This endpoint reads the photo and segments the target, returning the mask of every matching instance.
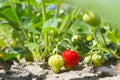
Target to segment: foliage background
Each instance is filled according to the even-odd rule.
[[[89,9],[96,12],[100,15],[101,15],[102,19],[104,22],[108,22],[113,25],[116,26],[118,26],[118,29],[120,29],[119,27],[120,25],[120,21],[119,23],[120,19],[120,0],[63,0],[64,2],[69,3],[74,6],[76,4],[77,4],[79,8],[85,9]]]

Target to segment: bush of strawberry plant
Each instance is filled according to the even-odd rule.
[[[25,58],[28,61],[46,61],[50,60],[49,64],[51,67],[53,63],[51,63],[52,58],[50,57],[54,56],[53,58],[57,61],[58,61],[61,60],[62,64],[59,64],[59,62],[56,62],[55,68],[53,68],[52,68],[55,73],[58,73],[60,69],[63,64],[67,65],[67,69],[70,70],[75,66],[78,65],[78,61],[82,61],[86,64],[90,65],[101,66],[105,61],[110,59],[112,57],[119,61],[120,57],[119,50],[120,49],[119,45],[120,39],[120,30],[115,27],[110,27],[112,26],[108,23],[102,22],[101,16],[93,11],[79,8],[65,3],[60,0],[28,0],[2,0],[0,4],[0,32],[3,34],[0,34],[0,59],[5,61],[10,60],[15,58],[19,61],[21,58]],[[68,58],[69,54],[66,54],[65,57],[64,56],[60,57],[62,55],[63,51],[67,51],[65,50],[69,50],[71,51],[66,53],[71,52],[76,54],[78,59],[75,63],[74,60],[74,55],[69,59],[73,59],[73,63],[71,60],[70,67],[66,62],[66,58]],[[58,69],[56,67],[57,64],[61,65]],[[55,56],[61,59],[57,60],[54,55],[57,55]],[[61,58],[63,57],[63,61]]]

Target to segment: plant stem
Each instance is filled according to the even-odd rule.
[[[36,38],[35,34],[32,34],[33,38],[33,42],[36,43],[37,43],[36,39],[35,36]]]
[[[37,61],[41,60],[40,59],[39,49],[37,47],[35,53],[36,51],[35,55],[36,54]]]
[[[69,16],[66,16],[61,25],[60,24],[59,33],[61,33],[63,31],[66,24],[69,18]]]
[[[64,37],[67,32],[71,27],[73,24],[75,20],[74,18],[73,20],[69,20],[71,21],[69,22],[67,27],[64,31],[64,32],[61,36],[61,38]],[[64,24],[64,26],[65,26],[65,25]]]
[[[42,4],[42,9],[43,21],[43,25],[45,23],[47,19],[46,18],[46,12],[45,5],[45,1],[43,0],[41,0]],[[45,33],[44,34],[44,40],[46,53],[44,54],[48,54],[48,32],[47,32]]]
[[[33,61],[37,61],[36,55],[34,51],[32,51],[32,55]]]
[[[30,1],[31,0],[28,0],[28,10],[30,19],[32,20],[32,16],[30,15],[32,15],[31,12]]]
[[[46,13],[45,4],[44,0],[41,0],[42,4],[42,9],[43,21],[45,24],[46,20]]]
[[[56,54],[58,54],[58,43],[56,46]]]
[[[60,8],[61,1],[59,0],[58,1],[58,5],[56,15],[56,17],[58,17]]]
[[[105,46],[106,46],[106,42],[103,34],[101,31],[99,25],[98,27],[99,31],[102,38]]]
[[[114,52],[113,50],[106,48],[108,47],[105,47],[106,51],[107,49],[109,53],[116,59],[120,60],[120,56],[116,54],[117,50],[117,47]]]
[[[44,38],[45,46],[45,50],[48,49],[48,33],[46,33],[48,32],[44,33]],[[46,52],[47,52],[47,51],[46,50]]]

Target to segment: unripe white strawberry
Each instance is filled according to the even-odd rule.
[[[59,55],[57,54],[55,54],[51,56],[50,57],[48,61],[48,64],[53,71],[55,73],[59,73],[62,66],[63,67],[64,66],[64,62],[63,58]]]

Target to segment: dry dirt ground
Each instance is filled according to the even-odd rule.
[[[117,70],[114,65],[107,66],[103,66],[95,68],[96,67],[91,66],[87,67],[89,66],[84,65],[81,63],[72,70],[70,71],[66,71],[64,68],[64,66],[59,74],[57,74],[53,73],[48,66],[47,63],[43,63],[31,62],[24,62],[24,61],[20,63],[14,62],[14,63],[9,70],[0,69],[0,80],[120,80],[120,71]]]

